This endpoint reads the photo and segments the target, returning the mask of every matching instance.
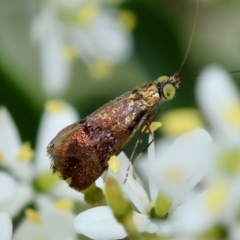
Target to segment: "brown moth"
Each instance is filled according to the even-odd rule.
[[[62,179],[67,180],[70,186],[79,191],[88,188],[108,167],[108,161],[111,156],[119,154],[138,130],[144,126],[149,126],[158,111],[159,104],[165,101],[172,100],[175,95],[177,86],[179,87],[180,79],[177,73],[170,77],[161,77],[152,82],[144,84],[120,96],[101,107],[85,118],[67,127],[60,131],[47,147],[47,151],[51,158],[51,166],[54,172],[58,172]]]

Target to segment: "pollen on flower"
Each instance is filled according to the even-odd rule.
[[[34,152],[34,151],[31,147],[31,143],[27,141],[25,142],[24,142],[20,150],[17,155],[17,159],[20,161],[25,162],[29,161],[33,158]]]
[[[66,109],[66,108],[63,103],[59,102],[61,101],[56,101],[52,100],[51,101],[47,101],[45,104],[45,109],[50,112],[57,113],[63,113]]]
[[[120,161],[118,157],[114,155],[115,156],[113,156],[109,159],[108,164],[109,168],[113,171],[112,172],[116,174],[119,170],[120,165]]]
[[[66,199],[61,199],[59,200],[58,200],[54,202],[54,206],[56,209],[68,211],[72,212],[74,207],[74,205],[73,201]]]
[[[84,26],[89,24],[94,20],[97,15],[99,11],[99,6],[95,3],[89,3],[79,9],[78,14],[78,24]]]
[[[4,156],[2,152],[0,152],[0,162],[3,162],[4,160]]]
[[[163,124],[161,131],[167,136],[179,136],[198,127],[200,127],[204,125],[201,117],[199,112],[197,110],[189,108],[184,108],[182,109],[170,111],[166,113],[162,116],[161,121]],[[176,119],[181,119],[180,121],[176,121]]]
[[[70,61],[74,61],[78,56],[78,53],[76,49],[73,45],[69,44],[65,44],[63,48],[63,52],[64,56],[66,59],[66,60]]]
[[[40,214],[36,211],[32,209],[28,208],[25,211],[25,215],[28,220],[37,225],[41,224],[42,222],[42,218]]]
[[[108,77],[112,74],[113,70],[113,65],[110,61],[98,59],[94,61],[90,67],[90,73],[94,79],[95,78],[96,80],[100,80]]]
[[[164,173],[164,176],[166,180],[170,183],[175,184],[180,183],[182,180],[183,182],[184,174],[180,168],[175,166],[171,166],[173,167],[169,167]]]
[[[224,117],[231,125],[240,129],[240,102],[234,102],[236,103],[231,103],[231,105],[229,105],[226,107],[225,107],[223,112],[224,116]]]
[[[136,26],[136,18],[135,14],[131,11],[127,10],[120,12],[119,18],[120,24],[122,24],[123,27],[128,31],[132,31]]]
[[[227,198],[229,191],[228,187],[227,187],[226,183],[222,182],[216,182],[207,190],[203,199],[203,207],[211,214],[216,214],[222,211],[226,205],[227,203]]]

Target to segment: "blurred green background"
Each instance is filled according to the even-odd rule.
[[[136,16],[137,24],[132,33],[134,41],[134,48],[132,56],[123,64],[115,66],[115,71],[108,79],[97,81],[91,78],[85,65],[79,60],[74,62],[70,85],[61,95],[55,96],[69,102],[76,108],[82,118],[108,101],[145,82],[151,81],[162,75],[171,75],[178,70],[184,56],[190,36],[196,7],[196,1],[190,0],[131,0],[120,3],[119,8],[131,10]],[[45,92],[41,84],[40,65],[38,50],[35,44],[30,40],[30,30],[33,19],[38,12],[34,2],[29,0],[2,0],[0,4],[0,105],[6,105],[19,129],[23,140],[30,140],[34,144],[41,115],[44,109],[45,100],[52,99]],[[186,63],[181,72],[181,77],[197,77],[200,71],[210,63],[219,63],[229,71],[240,69],[240,0],[201,0],[196,28],[191,49]],[[167,110],[182,107],[196,107],[194,96],[194,86],[196,79],[189,78],[182,82],[175,99],[161,107],[161,113]],[[233,76],[239,84],[240,74]]]

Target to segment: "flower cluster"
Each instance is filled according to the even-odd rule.
[[[83,211],[72,209],[78,204],[87,208],[83,204],[83,195],[69,188],[66,183],[51,173],[50,168],[50,161],[46,153],[46,146],[59,130],[79,119],[75,110],[68,104],[62,101],[50,101],[46,103],[45,111],[42,117],[37,138],[35,152],[29,142],[22,143],[16,126],[6,108],[0,107],[0,215],[0,235],[2,240],[39,239],[77,239],[77,232],[93,239],[103,240],[121,239],[127,236],[133,239],[144,239],[148,237],[178,239],[197,238],[218,239],[223,238],[238,239],[240,226],[239,218],[240,208],[240,153],[239,149],[240,137],[240,100],[238,91],[227,74],[219,66],[211,66],[204,70],[198,80],[196,94],[199,105],[208,123],[205,128],[197,128],[177,137],[172,133],[173,123],[165,129],[171,129],[171,134],[149,146],[147,156],[143,156],[137,163],[137,168],[135,174],[132,166],[124,153],[119,154],[120,168],[113,171],[111,166],[105,177],[105,193],[109,206],[99,206]],[[195,123],[190,125],[196,127],[196,114],[192,114]],[[184,124],[180,123],[181,129]],[[12,222],[14,223],[14,233]]]
[[[172,239],[187,238],[197,238],[218,239],[222,238],[237,239],[239,234],[240,193],[239,189],[240,177],[240,154],[239,150],[240,136],[240,100],[239,95],[230,78],[219,66],[211,66],[205,70],[199,78],[197,86],[197,96],[199,104],[209,123],[207,130],[197,128],[177,138],[166,138],[150,146],[148,150],[148,157],[143,158],[140,164],[140,170],[143,181],[132,174],[132,165],[129,171],[129,159],[123,153],[119,155],[121,162],[120,170],[115,174],[109,169],[108,175],[117,180],[127,200],[135,206],[132,215],[132,219],[138,231],[144,236],[151,235],[161,239],[164,237]],[[120,212],[122,206],[119,202],[119,208],[105,206],[93,208],[79,214],[74,221],[74,226],[77,232],[85,235],[93,239],[117,239],[126,237],[128,233],[128,227],[116,217],[115,211]],[[123,185],[127,170],[129,172],[127,180]],[[148,192],[144,189],[148,181]]]
[[[90,74],[97,79],[103,79],[109,77],[113,70],[114,64],[122,63],[131,55],[132,49],[132,38],[130,30],[134,29],[135,23],[135,17],[130,11],[118,9],[114,1],[97,1],[93,0],[73,1],[51,1],[42,2],[39,12],[32,25],[32,36],[34,41],[38,44],[40,55],[43,84],[46,90],[50,94],[57,94],[63,91],[66,87],[70,79],[71,68],[73,61],[80,58],[84,64],[88,67]]]

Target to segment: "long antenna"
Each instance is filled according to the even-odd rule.
[[[189,54],[190,49],[192,44],[193,36],[195,31],[196,25],[199,9],[199,0],[197,0],[196,7],[194,22],[191,33],[187,49],[183,60],[177,72],[179,74],[186,61]]]

